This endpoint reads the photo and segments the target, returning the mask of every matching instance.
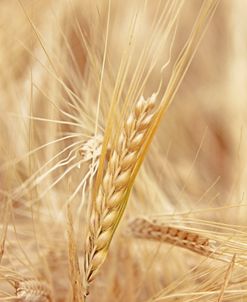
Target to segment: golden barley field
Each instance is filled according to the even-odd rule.
[[[247,41],[246,0],[240,0],[42,0],[0,0],[0,297],[0,301],[43,302],[173,302],[240,302],[247,301],[247,207],[246,193],[247,175],[246,165],[247,159]]]

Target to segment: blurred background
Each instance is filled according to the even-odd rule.
[[[200,145],[200,151],[187,186],[197,198],[219,175],[221,177],[214,189],[219,190],[225,194],[231,194],[231,187],[244,172],[245,168],[243,157],[245,157],[246,107],[246,87],[247,67],[246,52],[247,42],[245,38],[247,29],[247,25],[245,21],[245,11],[247,3],[241,0],[222,0],[220,4],[173,104],[163,122],[158,135],[160,152],[168,152],[167,157],[173,164],[174,170],[179,165],[182,178],[193,161]],[[85,68],[85,50],[75,29],[74,17],[76,13],[84,32],[89,33],[94,30],[95,22],[90,16],[93,5],[90,1],[36,1],[12,1],[2,0],[0,14],[0,88],[1,132],[2,158],[4,152],[11,152],[22,154],[25,147],[22,136],[18,131],[24,127],[23,121],[18,118],[9,117],[9,113],[26,114],[30,108],[30,78],[32,73],[33,81],[47,87],[45,92],[51,91],[51,84],[43,84],[49,81],[49,73],[40,66],[50,65],[43,49],[50,53],[55,51],[57,58],[61,55],[56,52],[59,47],[66,61],[65,73],[69,73],[70,77],[66,84],[77,92],[79,84]],[[115,51],[112,57],[113,65],[116,57],[120,56],[120,50],[124,42],[122,35],[128,25],[127,19],[134,4],[115,1],[112,5],[113,18],[110,33],[110,40],[113,45],[110,51]],[[188,0],[181,11],[176,41],[173,50],[175,59],[177,51],[187,38],[190,30],[202,1],[194,0]],[[138,32],[140,43],[145,37],[154,12],[155,5],[148,1],[148,10],[146,28]],[[38,112],[48,111],[43,99],[34,102]],[[157,70],[150,84],[151,89],[146,88],[146,93],[157,86],[159,71]],[[70,54],[61,36],[66,36],[66,43],[69,43],[75,64],[68,64]],[[195,179],[200,179],[198,186],[191,186]],[[107,5],[96,1],[95,7]],[[38,98],[37,93],[33,87],[34,98]],[[55,56],[49,55],[52,61]],[[58,64],[54,59],[53,65]],[[75,81],[70,80],[73,75]],[[90,39],[90,33],[86,38]]]

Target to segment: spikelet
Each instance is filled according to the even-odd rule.
[[[111,155],[108,162],[92,211],[89,224],[89,232],[86,245],[84,270],[85,269],[85,285],[86,295],[89,283],[92,281],[106,258],[109,246],[116,227],[121,217],[125,204],[123,200],[124,196],[129,188],[128,184],[130,180],[132,171],[137,161],[139,153],[147,131],[153,117],[152,111],[154,107],[156,99],[156,94],[153,94],[150,98],[146,100],[142,97],[138,101],[133,112],[129,116],[125,123],[121,134],[115,147],[111,147]]]
[[[154,221],[150,221],[145,218],[136,218],[129,224],[129,228],[131,232],[131,234],[138,238],[148,239],[156,241],[168,243],[176,246],[190,250],[194,252],[202,255],[208,257],[214,252],[210,243],[209,239],[193,232],[173,227],[160,224],[158,224]]]
[[[47,282],[33,279],[34,280],[26,280],[18,282],[16,286],[16,295],[19,299],[19,301],[28,302],[49,302],[53,301],[52,298],[51,290]]]

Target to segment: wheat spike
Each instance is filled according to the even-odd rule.
[[[89,283],[93,280],[99,269],[105,260],[112,237],[121,217],[124,206],[123,197],[129,188],[128,184],[130,180],[132,171],[137,161],[140,150],[147,130],[152,120],[153,116],[152,111],[154,107],[156,99],[156,94],[154,94],[146,100],[142,96],[138,101],[133,111],[129,116],[125,123],[116,145],[111,147],[111,155],[107,164],[104,174],[92,211],[89,224],[89,232],[86,245],[85,266],[85,283],[86,295]]]
[[[47,282],[33,279],[34,280],[26,280],[18,282],[16,286],[16,295],[19,299],[19,301],[28,302],[49,302],[53,301],[52,298],[51,290]]]
[[[213,253],[213,249],[211,248],[209,239],[205,237],[190,231],[185,230],[169,226],[158,224],[154,221],[150,221],[145,218],[137,218],[129,224],[130,231],[135,237],[154,240],[155,241],[163,242],[167,243],[187,249],[197,253],[208,257]]]

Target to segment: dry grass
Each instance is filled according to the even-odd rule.
[[[217,0],[103,1],[80,0],[36,1],[24,0],[14,1],[2,0],[0,14],[0,131],[0,301],[78,301],[101,302],[202,301],[239,302],[247,301],[247,287],[246,170],[246,96],[245,85],[247,78],[245,5],[243,1]]]
[[[68,229],[67,234],[68,232],[68,239],[69,245],[68,243],[69,255],[70,274],[70,278],[72,289],[72,297],[71,301],[79,301],[77,302],[83,301],[83,293],[82,280],[79,263],[78,255],[77,246],[74,234],[73,223],[70,207],[68,207],[67,211]]]
[[[228,268],[226,272],[224,283],[223,283],[221,291],[219,296],[217,302],[219,302],[223,301],[224,295],[224,293],[228,285],[231,275],[234,265],[236,255],[234,255],[231,262],[230,263]]]

